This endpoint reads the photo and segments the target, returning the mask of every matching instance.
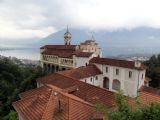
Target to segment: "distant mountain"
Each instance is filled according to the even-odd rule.
[[[70,31],[72,34],[72,44],[79,44],[79,43],[91,38],[91,33],[93,34],[96,40],[99,45],[103,50],[103,54],[106,56],[112,56],[128,54],[153,54],[160,53],[160,29],[150,28],[145,27],[141,27],[131,30],[122,30],[110,32],[106,31],[94,31],[74,29],[70,29]],[[48,44],[62,44],[64,43],[63,38],[63,36],[66,30],[61,30],[61,31],[54,33],[50,35],[45,38],[41,39],[40,41],[36,43],[36,46],[40,46]]]
[[[61,30],[61,31],[51,34],[45,38],[44,38],[38,42],[39,44],[39,45],[54,44],[64,44],[64,33],[67,31],[65,30]],[[71,29],[69,31],[71,32],[72,36],[72,44],[78,44],[83,41],[86,40],[86,39],[92,37],[88,34],[90,33],[86,31],[88,30]]]
[[[69,31],[71,32],[72,36],[72,44],[79,44],[79,43],[91,38],[92,34],[93,34],[97,42],[102,49],[103,51],[104,56],[115,56],[122,55],[141,54],[155,54],[160,53],[160,29],[159,29],[144,27],[134,29],[130,30],[121,29],[123,30],[108,32],[110,31],[92,31],[84,29],[70,29]],[[48,36],[44,38],[39,40],[35,39],[12,40],[1,40],[0,38],[0,48],[35,48],[38,50],[40,46],[42,46],[48,44],[64,44],[64,39],[63,37],[66,30],[61,30]]]

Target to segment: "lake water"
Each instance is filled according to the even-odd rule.
[[[30,48],[26,49],[16,49],[2,50],[0,51],[0,55],[9,57],[12,56],[10,57],[15,57],[21,59],[26,59],[35,60],[39,60],[40,58],[40,52],[38,48]]]

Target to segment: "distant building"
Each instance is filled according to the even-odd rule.
[[[102,52],[100,48],[98,48],[98,45],[92,36],[91,40],[88,40],[83,43],[82,43],[79,45],[71,45],[71,34],[68,29],[64,35],[64,45],[46,45],[40,48],[40,59],[42,68],[49,72],[53,72],[70,69],[72,68],[76,68],[82,66],[84,66],[89,63],[89,60],[94,57],[102,57]]]

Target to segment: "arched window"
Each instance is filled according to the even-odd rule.
[[[115,90],[119,91],[120,89],[120,81],[116,79],[114,81],[113,79],[112,88],[114,90]]]
[[[52,71],[55,72],[55,67],[56,66],[52,65]]]
[[[59,71],[59,66],[56,66],[56,72]]]
[[[108,77],[104,77],[103,80],[103,88],[109,89],[109,78]]]

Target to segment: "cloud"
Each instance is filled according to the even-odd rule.
[[[159,14],[160,8],[159,6],[160,2],[159,0],[22,0],[0,0],[0,38],[15,38],[13,39],[20,38],[41,38],[51,33],[65,28],[67,24],[73,28],[85,28],[93,30],[108,30],[131,29],[141,26],[146,26],[151,27],[160,28],[160,18]]]

